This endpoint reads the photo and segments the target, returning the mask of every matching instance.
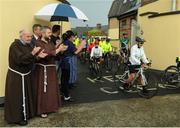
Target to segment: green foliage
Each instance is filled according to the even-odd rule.
[[[93,29],[89,31],[88,30],[88,35],[91,36],[102,36],[102,31],[97,29]]]
[[[78,35],[78,32],[77,31],[73,31],[74,34],[77,35]]]

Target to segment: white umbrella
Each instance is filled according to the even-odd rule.
[[[68,19],[69,17],[78,19],[86,21],[88,20],[87,16],[80,10],[77,8],[71,5],[59,3],[52,3],[54,4],[50,4],[45,6],[35,14],[35,18],[48,21],[68,21]]]

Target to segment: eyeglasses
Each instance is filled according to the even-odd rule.
[[[142,45],[145,43],[141,42],[139,43]]]

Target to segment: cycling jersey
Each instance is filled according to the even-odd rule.
[[[121,40],[120,38],[121,49],[126,49],[124,48],[128,49],[128,47],[129,39],[127,38],[122,38]]]
[[[136,44],[133,46],[132,46],[130,54],[129,60],[132,65],[141,65],[141,61],[146,64],[150,62],[148,61],[144,52],[143,46],[139,48],[138,49],[138,45]]]
[[[87,49],[90,54],[93,47],[94,47],[94,43],[93,42],[88,45],[88,49]]]
[[[112,51],[112,47],[110,43],[105,42],[105,44],[104,42],[101,47],[103,50],[104,55],[105,54]]]
[[[102,53],[103,51],[101,50],[103,49],[98,46],[97,48],[94,46],[91,51],[91,53],[90,57],[93,58],[91,57],[98,58],[102,57]]]

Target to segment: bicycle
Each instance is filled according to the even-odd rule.
[[[106,70],[111,71],[112,67],[111,60],[110,62],[111,57],[111,53],[109,52],[110,53],[106,53],[104,56],[104,66]]]
[[[165,69],[161,79],[162,86],[165,88],[170,89],[176,89],[180,87],[180,61],[178,57],[176,59],[176,63],[177,65],[176,66],[174,65],[169,66]]]
[[[110,68],[111,70],[109,71],[112,71],[113,75],[113,76],[117,74],[119,72],[120,74],[124,73],[124,72],[127,68],[128,58],[129,60],[129,55],[127,54],[128,55],[122,54],[120,51],[120,54],[117,54],[116,50],[118,49],[115,47],[114,47],[111,53],[110,53],[108,61],[109,61],[109,65],[111,66],[108,66],[112,68]]]
[[[99,62],[97,58],[92,58],[90,61],[89,69],[90,71],[90,75],[92,75],[96,77],[98,78],[96,79],[101,79],[102,75],[101,62],[102,64],[101,59]]]
[[[113,91],[113,89],[108,87],[104,87],[100,88],[100,90],[106,93],[111,94],[119,93],[119,91],[121,91],[129,93],[138,93],[138,95],[144,98],[148,98],[147,99],[151,98],[157,94],[159,88],[158,87],[158,83],[155,77],[151,75],[148,75],[147,72],[147,68],[146,70],[146,74],[144,71],[145,69],[141,67],[136,69],[137,71],[137,73],[136,73],[134,78],[131,83],[128,90],[124,89],[123,85],[127,80],[130,74],[130,72],[131,71],[127,70],[119,77],[118,76],[118,80],[121,84],[119,85],[115,84],[115,86],[117,89]],[[143,90],[142,85],[141,86],[138,82],[140,76],[145,84],[146,88],[148,91],[148,93],[143,93],[142,88]],[[115,80],[114,82],[116,82]]]
[[[129,50],[125,49],[121,49],[120,52],[121,59],[121,63],[127,63],[129,58],[129,52],[130,54]]]

